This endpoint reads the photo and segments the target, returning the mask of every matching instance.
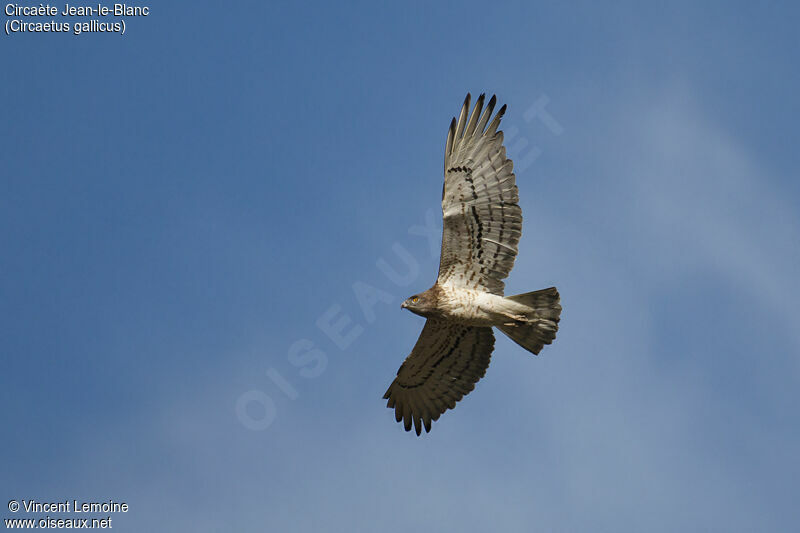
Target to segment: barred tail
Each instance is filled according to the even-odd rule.
[[[502,325],[497,327],[515,342],[527,350],[538,355],[545,344],[550,344],[555,339],[561,312],[560,297],[556,288],[552,287],[547,289],[506,297],[507,299],[527,306],[531,311],[525,315],[525,320],[513,325]]]

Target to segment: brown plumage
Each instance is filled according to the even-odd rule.
[[[554,287],[510,297],[503,297],[504,281],[513,267],[521,234],[522,217],[513,166],[503,147],[503,133],[497,130],[505,110],[505,105],[491,118],[497,99],[493,96],[483,110],[484,94],[479,97],[473,110],[469,113],[470,97],[468,93],[458,119],[451,122],[446,143],[444,182],[442,198],[443,224],[442,250],[438,278],[433,287],[406,300],[401,306],[428,319],[416,344],[384,396],[389,408],[394,408],[396,420],[419,436],[423,427],[430,432],[432,422],[472,390],[488,367],[494,344],[493,326],[498,327],[519,345],[535,354],[555,339],[561,310],[559,293]]]

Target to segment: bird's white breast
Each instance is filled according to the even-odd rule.
[[[444,285],[440,296],[440,305],[447,318],[462,323],[480,326],[490,326],[502,321],[502,317],[507,313],[505,299],[501,296],[486,292],[473,289],[462,288]]]

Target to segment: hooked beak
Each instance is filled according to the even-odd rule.
[[[403,302],[401,305],[401,309],[403,309],[407,308],[407,306],[406,302]]]

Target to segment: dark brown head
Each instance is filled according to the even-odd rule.
[[[438,301],[438,287],[434,287],[426,291],[410,297],[401,304],[401,308],[405,308],[414,313],[421,316],[428,317],[436,316],[439,312]]]

